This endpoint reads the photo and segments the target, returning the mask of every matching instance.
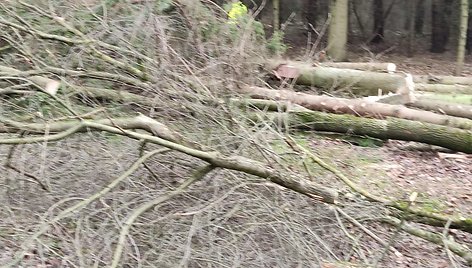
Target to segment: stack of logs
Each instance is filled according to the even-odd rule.
[[[266,108],[271,106],[280,111],[280,105],[288,107],[283,115],[293,125],[315,130],[364,135],[382,139],[395,139],[422,142],[472,154],[472,77],[438,76],[414,76],[410,74],[397,71],[394,63],[311,63],[279,61],[272,61],[267,64],[267,69],[284,82],[280,86],[296,84],[311,86],[331,92],[345,89],[357,96],[365,96],[360,98],[337,98],[326,95],[307,94],[287,89],[274,89],[250,86],[241,89],[241,93],[247,94],[250,98],[268,100],[265,104]],[[453,99],[460,99],[463,103],[456,103]],[[264,105],[260,101],[255,103],[259,106]],[[281,117],[280,113],[271,116]]]

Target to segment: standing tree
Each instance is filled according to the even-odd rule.
[[[442,53],[446,51],[446,46],[449,38],[450,30],[449,28],[451,12],[451,8],[453,0],[432,0],[432,26],[431,47],[430,51],[434,53]]]
[[[373,10],[374,26],[373,32],[374,36],[371,40],[370,42],[373,43],[379,43],[383,42],[384,38],[384,31],[385,21],[383,7],[383,0],[375,0],[372,2],[373,6]]]
[[[278,31],[280,27],[280,0],[274,0],[272,1],[273,7],[273,29],[274,33]]]
[[[318,11],[318,1],[316,0],[304,0],[303,3],[303,15],[305,20],[308,25],[308,29],[312,28],[309,25],[316,27],[316,23]]]
[[[466,46],[467,54],[471,54],[472,50],[472,0],[469,0],[469,4],[468,21],[467,33],[466,42]]]
[[[408,30],[408,35],[407,56],[409,57],[413,57],[414,51],[413,46],[414,48],[415,30],[415,25],[416,21],[415,17],[417,10],[416,11],[417,4],[417,0],[410,0],[408,3],[409,12],[408,21],[408,26],[407,24]]]
[[[330,57],[334,60],[338,61],[342,61],[346,59],[347,54],[346,49],[348,30],[348,12],[349,4],[348,0],[332,0],[330,5],[331,21],[329,28],[328,41],[327,52]]]
[[[393,7],[397,1],[398,0],[392,0],[386,11],[384,13],[384,4],[383,0],[374,0],[372,3],[372,8],[374,21],[373,28],[373,36],[369,43],[382,43],[384,40],[384,36],[385,22],[388,17],[390,14]]]
[[[425,12],[425,0],[417,0],[416,6],[415,10],[416,10],[414,18],[415,22],[415,33],[419,35],[422,35],[423,33],[424,22]]]
[[[469,11],[468,2],[470,0],[461,0],[461,4],[460,9],[461,7],[460,28],[460,33],[458,42],[457,57],[455,75],[460,75],[462,71],[464,63],[465,51],[466,42],[467,38],[468,20],[468,15]]]

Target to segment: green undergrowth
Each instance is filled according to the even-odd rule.
[[[352,143],[344,142],[339,142],[339,137],[334,138],[329,138],[325,135],[314,134],[309,132],[303,133],[297,133],[292,136],[297,143],[310,151],[328,164],[338,169],[355,182],[359,182],[360,178],[376,176],[377,186],[382,187],[389,187],[383,178],[386,176],[385,171],[376,169],[375,165],[382,163],[383,159],[381,154],[376,154],[375,149],[352,145]],[[283,141],[279,140],[274,140],[270,143],[275,153],[279,155],[287,165],[300,171],[304,172],[308,171],[311,175],[320,176],[332,175],[331,172],[325,169],[316,163],[307,155],[295,152],[292,148]],[[315,140],[327,141],[325,145],[320,145],[316,142],[310,142]],[[367,153],[365,150],[369,150]]]

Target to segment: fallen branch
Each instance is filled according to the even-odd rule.
[[[0,139],[0,144],[19,144],[61,140],[77,132],[82,129],[87,129],[87,128],[104,131],[129,137],[134,139],[143,140],[163,146],[203,160],[217,167],[224,168],[249,174],[262,178],[286,188],[290,189],[315,199],[328,203],[335,203],[337,199],[337,191],[296,176],[282,173],[277,170],[262,163],[240,156],[224,156],[217,152],[208,152],[196,149],[155,136],[136,132],[88,120],[82,120],[70,128],[60,133],[47,136],[39,137]],[[9,121],[9,125],[14,125],[21,126],[22,124]],[[25,125],[20,129],[27,130]],[[45,132],[47,124],[43,125]],[[31,129],[37,132],[38,128]]]
[[[426,211],[412,206],[407,203],[394,201],[390,199],[386,199],[371,193],[355,183],[339,170],[323,161],[323,160],[301,145],[291,138],[285,141],[296,151],[308,155],[312,161],[329,171],[341,180],[348,187],[355,192],[363,196],[370,201],[381,203],[412,215],[413,216],[401,215],[403,218],[414,221],[440,227],[444,226],[448,223],[453,228],[462,230],[466,232],[472,233],[472,218],[468,218],[459,216],[452,217],[431,212]]]
[[[143,204],[133,211],[133,212],[127,219],[124,223],[119,235],[118,242],[113,255],[112,263],[109,268],[114,268],[118,267],[120,261],[126,238],[128,235],[132,225],[138,217],[148,210],[184,192],[186,188],[195,182],[203,179],[205,175],[212,171],[215,167],[211,165],[208,165],[196,171],[190,178],[185,181],[178,187],[174,190],[156,198]]]
[[[448,239],[443,239],[443,235],[428,231],[417,228],[405,223],[400,225],[400,220],[392,217],[386,217],[381,220],[393,226],[399,227],[402,230],[410,234],[424,239],[440,246],[446,245],[449,250],[461,257],[466,261],[468,265],[472,265],[472,251],[466,246],[460,244],[452,240]]]
[[[60,212],[57,216],[48,221],[41,223],[37,231],[22,243],[20,251],[16,253],[12,261],[6,265],[1,267],[3,268],[16,266],[24,257],[28,250],[35,241],[49,230],[50,226],[65,218],[70,216],[76,213],[115,188],[116,186],[133,173],[139,168],[141,164],[151,157],[156,154],[163,153],[169,151],[168,149],[159,149],[150,152],[136,160],[135,163],[120,176],[114,180],[101,190],[93,195]]]
[[[141,129],[153,134],[163,139],[180,143],[189,144],[179,133],[172,131],[163,124],[143,115],[139,115],[134,117],[119,118],[113,119],[105,119],[93,120],[89,121],[99,124],[116,127],[120,129]],[[0,119],[0,132],[9,133],[16,131],[28,131],[29,133],[44,134],[46,131],[52,134],[61,133],[72,134],[78,132],[84,132],[88,130],[86,125],[81,125],[79,120],[69,120],[57,122],[43,123],[25,123],[4,119]],[[59,135],[58,138],[61,139],[66,136]],[[40,140],[48,137],[39,137]],[[25,138],[24,141],[27,142],[29,138]],[[11,141],[15,143],[16,138]]]

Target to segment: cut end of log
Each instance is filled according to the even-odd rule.
[[[387,71],[388,73],[392,73],[396,72],[396,65],[393,63],[388,63],[387,66]]]
[[[288,78],[290,79],[297,78],[299,75],[299,71],[297,67],[291,65],[285,64],[279,64],[273,71],[274,75],[280,80]]]
[[[402,102],[406,104],[407,103],[412,103],[416,101],[415,90],[415,84],[413,81],[413,77],[411,74],[407,73],[406,72],[404,80],[404,84],[400,87],[398,89],[395,94],[398,94],[402,96]]]
[[[416,101],[415,90],[415,84],[413,80],[413,76],[411,74],[407,73],[405,79],[406,86],[408,91],[407,102],[411,103]]]
[[[58,81],[54,80],[50,80],[46,85],[44,89],[47,93],[53,96],[56,95],[57,92],[60,87],[61,83]]]

